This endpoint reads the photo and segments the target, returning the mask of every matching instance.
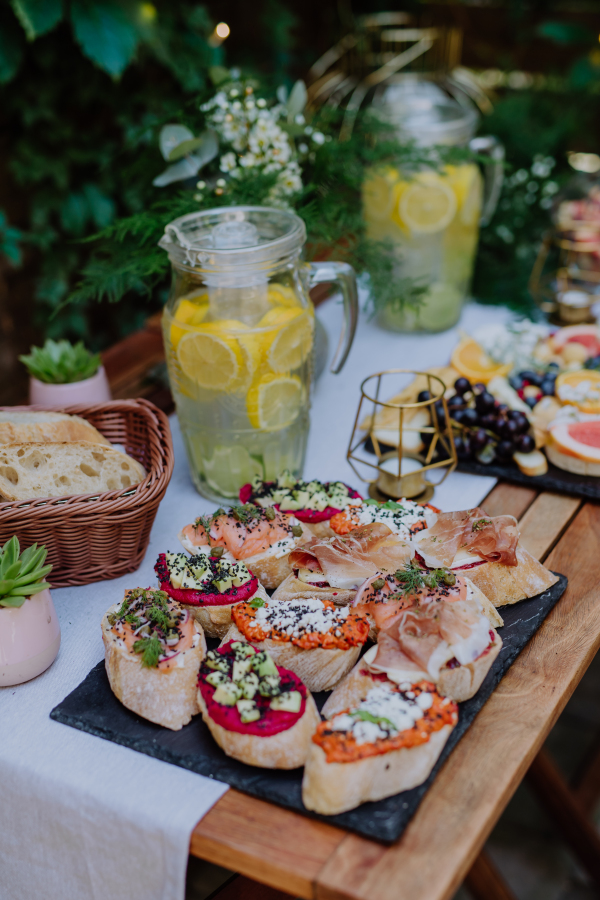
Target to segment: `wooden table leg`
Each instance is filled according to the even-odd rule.
[[[557,829],[577,859],[600,890],[600,837],[587,815],[585,810],[546,751],[542,749],[535,758],[527,773],[526,778],[540,804],[548,814]]]
[[[207,900],[290,900],[290,894],[284,892],[248,878],[244,876],[235,876],[214,892]],[[490,900],[496,899],[490,896]],[[498,900],[502,900],[499,896]]]
[[[465,884],[475,900],[516,900],[515,896],[502,877],[487,853],[482,849],[465,879]]]

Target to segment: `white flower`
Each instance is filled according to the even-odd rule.
[[[237,160],[235,155],[233,152],[229,152],[221,157],[219,169],[223,172],[231,172],[235,168],[237,164]]]
[[[316,144],[320,145],[324,144],[325,140],[325,136],[320,132],[317,131],[312,134],[312,139]]]
[[[308,152],[308,145],[305,143],[301,143],[298,147],[299,152],[303,154]]]
[[[294,120],[297,125],[301,125],[305,124],[305,119],[303,115],[301,114],[297,114],[294,119]]]

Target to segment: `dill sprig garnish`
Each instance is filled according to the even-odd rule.
[[[448,586],[454,584],[456,579],[454,574],[445,569],[436,569],[429,571],[423,569],[416,561],[413,560],[405,565],[404,569],[397,570],[394,574],[395,580],[401,584],[399,592],[391,595],[391,599],[401,599],[405,596],[417,593],[425,587],[434,589],[441,584]]]
[[[139,639],[133,645],[134,652],[141,655],[141,663],[143,667],[157,667],[162,651],[162,647],[161,642],[157,636],[153,635]]]
[[[246,504],[241,506],[233,507],[231,510],[232,517],[244,525],[248,525],[254,520],[260,519],[265,514],[265,510],[253,504]]]

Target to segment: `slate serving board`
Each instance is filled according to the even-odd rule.
[[[144,720],[121,705],[110,689],[103,661],[93,668],[84,681],[50,713],[52,719],[151,756],[227,783],[243,792],[348,829],[368,838],[386,842],[395,841],[403,832],[444,761],[469,727],[505,673],[562,595],[567,585],[567,578],[560,574],[559,581],[547,591],[528,600],[500,609],[505,625],[500,631],[503,647],[476,696],[460,705],[459,720],[429,778],[421,786],[378,802],[364,804],[353,811],[330,817],[318,816],[306,810],[301,799],[302,769],[283,771],[254,768],[228,758],[216,744],[199,716],[177,733]],[[323,705],[329,693],[314,694],[319,709]]]
[[[532,476],[522,473],[514,463],[494,463],[486,465],[471,460],[459,462],[456,470],[478,475],[487,475],[535,489],[561,493],[586,499],[600,499],[600,477],[587,476],[565,471],[555,466],[548,461],[548,470],[546,474],[537,476]]]

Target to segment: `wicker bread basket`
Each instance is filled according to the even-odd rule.
[[[137,569],[145,555],[153,522],[172,475],[174,460],[171,436],[167,417],[150,402],[139,399],[110,402],[90,407],[78,406],[54,410],[74,414],[88,420],[112,443],[121,445],[125,451],[143,465],[147,473],[146,478],[136,486],[95,495],[81,495],[0,503],[0,546],[16,534],[23,548],[36,542],[48,548],[48,562],[54,566],[49,578],[53,587],[65,587],[114,578]],[[37,407],[11,407],[15,409],[31,410]]]

